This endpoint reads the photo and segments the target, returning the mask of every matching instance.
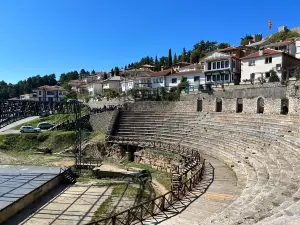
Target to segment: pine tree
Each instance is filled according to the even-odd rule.
[[[168,67],[171,68],[173,63],[172,62],[172,51],[170,47],[169,51],[168,60]]]
[[[186,56],[187,58],[186,54],[186,50],[184,47],[180,58],[181,63],[182,62],[185,62]]]
[[[177,56],[175,52],[173,62],[174,66],[177,62]]]
[[[114,69],[112,67],[111,72],[111,76],[114,76]]]
[[[157,71],[159,71],[160,64],[159,64],[157,56],[155,58],[155,66],[154,70]]]
[[[91,74],[93,75],[97,74],[95,72],[95,70],[92,70]]]

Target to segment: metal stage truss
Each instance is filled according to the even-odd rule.
[[[76,172],[80,174],[80,169],[82,162],[82,124],[87,121],[87,115],[90,111],[88,108],[88,106],[79,102],[43,102],[20,100],[8,100],[6,101],[0,101],[0,128],[5,126],[11,123],[24,118],[32,116],[40,116],[56,114],[74,114],[75,122],[76,139],[75,142],[76,147],[75,150],[75,164]],[[84,110],[85,107],[88,110]]]

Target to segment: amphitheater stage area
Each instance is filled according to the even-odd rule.
[[[5,165],[0,165],[0,223],[12,216],[45,193],[50,190],[58,184],[61,179],[59,175],[61,171],[61,167],[35,166],[27,166]]]

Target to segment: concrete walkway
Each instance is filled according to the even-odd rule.
[[[15,128],[17,126],[21,125],[21,124],[29,122],[38,118],[40,117],[38,116],[31,116],[33,117],[28,117],[18,121],[12,123],[2,128],[0,128],[0,135],[6,133],[4,134],[14,133],[18,133],[21,131],[17,130],[13,130],[13,128]]]
[[[211,216],[215,213],[221,212],[223,210],[233,201],[236,189],[236,178],[233,172],[224,164],[218,160],[207,156],[205,156],[206,160],[206,167],[203,179],[202,181],[193,192],[189,194],[187,199],[175,204],[174,208],[170,208],[166,213],[166,215],[162,214],[145,221],[143,224],[157,224],[170,225],[179,224],[181,225],[186,224],[188,225],[199,224],[207,218]]]
[[[104,201],[111,195],[112,188],[110,186],[100,187],[95,186],[91,185],[79,185],[75,184],[75,185],[67,187],[59,191],[59,194],[55,193],[48,194],[39,200],[34,204],[32,208],[27,208],[23,211],[15,216],[11,219],[7,221],[4,225],[15,225],[19,224],[26,225],[73,225],[86,224],[90,222],[95,212],[102,203]],[[39,203],[41,201],[44,203]]]

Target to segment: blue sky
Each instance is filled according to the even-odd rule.
[[[238,45],[241,37],[247,33],[251,34],[256,33],[268,34],[268,18],[273,22],[273,32],[277,31],[278,26],[286,24],[289,28],[300,26],[299,14],[300,0],[289,0],[283,1],[287,7],[282,8],[281,0],[253,0],[248,3],[236,0],[226,1],[216,0],[212,1],[190,0],[181,1],[177,0],[152,0],[148,1],[134,0],[0,0],[0,25],[1,29],[0,42],[0,80],[14,83],[30,76],[55,73],[58,78],[61,73],[83,68],[87,70],[106,71],[115,66],[121,67],[146,55],[155,56],[167,55],[169,47],[179,55],[184,47],[191,49],[195,43],[203,39],[213,41],[228,42],[232,45]]]

